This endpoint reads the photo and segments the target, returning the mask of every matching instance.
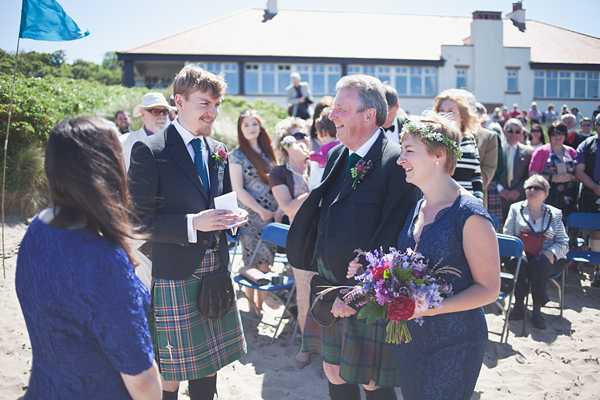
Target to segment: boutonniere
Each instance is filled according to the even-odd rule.
[[[295,142],[295,139],[292,135],[284,137],[280,144],[288,150],[293,146]]]
[[[217,169],[220,167],[224,169],[226,165],[228,160],[228,153],[222,148],[215,150],[213,154],[212,153],[212,158],[215,159],[215,163],[214,168]]]
[[[356,189],[358,185],[363,181],[366,175],[372,167],[372,163],[371,159],[366,162],[363,160],[359,160],[354,168],[350,168],[351,175],[354,181],[351,188]]]

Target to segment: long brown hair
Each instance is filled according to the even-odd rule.
[[[125,251],[134,265],[136,264],[128,238],[143,238],[132,225],[132,206],[128,188],[122,151],[115,125],[108,121],[97,117],[82,117],[60,121],[51,131],[46,148],[45,157],[45,168],[51,200],[54,207],[54,217],[50,225],[65,229],[73,228],[82,223],[90,231],[106,238]]]
[[[259,135],[257,139],[258,145],[269,160],[275,165],[276,161],[275,155],[272,147],[270,138],[264,127],[264,123],[255,110],[247,110],[240,114],[237,126],[239,147],[251,163],[255,168],[261,180],[268,185],[269,179],[270,166],[261,155],[254,150],[247,139],[243,135],[241,127],[244,119],[248,117],[254,118],[258,121],[260,129]]]

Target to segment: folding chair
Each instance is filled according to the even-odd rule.
[[[227,239],[229,251],[229,269],[231,272],[237,254],[241,254],[240,247],[240,242],[241,228],[238,228],[238,235],[235,237],[233,237],[228,234],[227,235]]]
[[[266,323],[260,318],[258,322],[275,327],[275,331],[271,339],[270,344],[273,342],[284,319],[288,317],[296,320],[293,337],[295,336],[298,325],[296,314],[290,308],[290,304],[295,296],[296,286],[294,279],[283,276],[283,283],[276,285],[270,283],[265,285],[257,285],[249,281],[240,274],[233,279],[240,287],[240,292],[245,298],[245,294],[241,289],[242,286],[269,293],[283,305],[284,309],[276,325]],[[270,223],[264,229],[249,264],[252,265],[262,242],[265,241],[276,245],[285,248],[287,235],[289,229],[289,225],[278,223]],[[287,257],[284,255],[276,255],[274,262],[287,263]],[[248,299],[251,307],[258,317],[261,313],[256,309],[253,301]],[[265,275],[272,275],[270,272]],[[283,296],[280,292],[284,291]]]
[[[512,287],[510,291],[501,291],[495,303],[501,310],[505,319],[502,331],[500,335],[500,343],[507,343],[508,337],[508,322],[510,314],[512,302],[523,255],[524,246],[520,239],[509,235],[497,234],[500,257],[514,257],[517,261],[516,269],[514,274],[506,272],[501,272],[501,279],[512,281]],[[505,307],[501,304],[507,297],[509,299]]]

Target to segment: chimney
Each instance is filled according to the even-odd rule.
[[[526,28],[525,25],[525,11],[522,6],[522,1],[517,1],[519,2],[513,3],[513,12],[505,16],[513,22],[513,25],[518,27],[521,32],[524,32]]]
[[[263,19],[262,21],[263,23],[268,21],[272,19],[276,16],[277,12],[277,0],[268,0],[267,3],[266,9],[264,11]]]

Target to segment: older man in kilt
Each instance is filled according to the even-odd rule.
[[[247,215],[244,210],[237,215],[226,210],[214,210],[214,198],[232,190],[226,157],[218,156],[220,150],[226,150],[224,145],[210,138],[226,84],[222,77],[214,75],[194,66],[185,66],[173,81],[174,99],[179,112],[176,120],[164,131],[146,138],[133,146],[129,172],[130,188],[138,214],[151,235],[153,271],[154,338],[157,361],[163,377],[163,399],[176,399],[180,381],[188,380],[190,399],[212,400],[216,391],[216,371],[243,356],[247,350],[238,310],[234,303],[232,310],[219,319],[208,319],[198,312],[197,295],[202,278],[220,271],[226,271],[229,263],[226,230],[244,223]]]
[[[336,125],[337,137],[342,144],[330,151],[321,184],[314,189],[298,211],[288,234],[287,253],[291,265],[301,269],[318,271],[319,275],[334,285],[344,284],[347,278],[348,265],[355,257],[354,249],[373,250],[381,245],[385,248],[395,245],[407,215],[419,196],[419,190],[406,182],[404,171],[395,164],[402,150],[399,145],[388,140],[380,128],[386,120],[388,108],[382,83],[371,76],[355,75],[342,78],[336,85],[337,93],[330,118]],[[360,400],[359,384],[363,385],[368,400],[381,399],[396,399],[394,387],[399,385],[393,354],[394,346],[385,342],[385,324],[382,320],[367,326],[365,320],[356,320],[356,310],[347,305],[338,297],[333,305],[332,314],[342,318],[331,327],[320,326],[309,312],[303,335],[303,351],[322,354],[331,399]],[[369,166],[364,173],[351,174],[358,162]]]

